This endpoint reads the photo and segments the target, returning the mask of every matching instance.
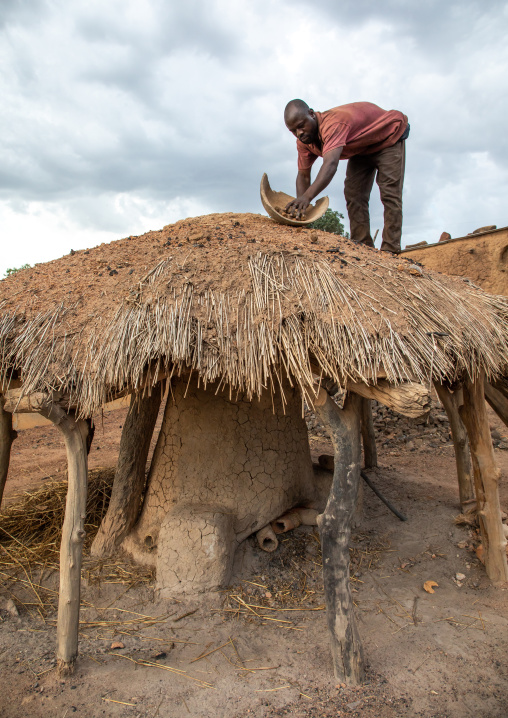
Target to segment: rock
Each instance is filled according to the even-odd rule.
[[[474,231],[469,234],[477,234],[490,231],[497,229],[497,225],[487,225],[489,226],[484,226],[474,230]]]
[[[465,580],[466,576],[462,573],[457,573],[456,572],[455,577],[457,581],[461,581]]]
[[[417,276],[423,276],[423,272],[422,268],[415,264],[411,264],[408,270],[410,275]]]
[[[6,609],[11,616],[15,617],[19,617],[19,612],[16,606],[16,605],[12,599],[8,599],[6,603]]]
[[[503,436],[501,434],[497,429],[494,429],[490,431],[492,439],[496,440],[501,441],[503,440]]]
[[[451,239],[451,235],[447,232],[442,232],[442,233],[439,239],[439,242],[443,242],[448,241]]]
[[[314,231],[310,233],[310,239],[311,243],[317,243],[319,238],[319,236],[317,232]]]
[[[124,643],[120,641],[116,641],[111,644],[110,649],[114,650],[117,649],[121,649],[125,648],[125,647]]]
[[[349,710],[353,710],[359,706],[360,706],[361,702],[361,700],[358,700],[348,704],[346,706]]]

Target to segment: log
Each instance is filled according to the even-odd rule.
[[[335,453],[333,482],[325,510],[318,520],[322,544],[324,584],[327,614],[335,676],[339,681],[354,685],[362,682],[364,675],[363,652],[354,617],[349,578],[349,545],[352,518],[354,513],[360,480],[361,447],[360,416],[360,397],[355,394],[347,394],[342,411],[321,387],[314,407],[330,435]]]
[[[451,391],[446,385],[434,381],[434,386],[448,418],[450,426],[454,448],[459,491],[460,504],[463,509],[471,509],[475,496],[467,432],[459,413],[459,408],[462,403],[462,390]]]
[[[418,418],[430,410],[430,394],[429,389],[421,384],[414,382],[406,382],[399,385],[390,384],[387,380],[381,379],[374,385],[370,385],[363,383],[347,382],[347,390],[355,393],[367,399],[374,399],[403,415],[412,418]]]
[[[496,389],[503,394],[504,397],[508,399],[508,376],[504,376],[499,378],[492,382],[490,382],[494,387]]]
[[[17,432],[12,429],[12,413],[8,412],[4,410],[5,398],[0,395],[0,506],[1,506],[3,495],[8,473],[12,443],[17,436]]]
[[[503,392],[499,388],[486,381],[485,384],[485,397],[490,406],[504,423],[508,427],[508,399]]]
[[[93,556],[100,557],[111,555],[132,528],[139,514],[144,486],[147,457],[162,397],[162,385],[158,384],[149,396],[132,395],[129,411],[124,424],[120,443],[119,454],[109,507],[92,545],[91,552]]]
[[[361,413],[361,428],[363,448],[364,458],[364,469],[370,469],[378,466],[378,461],[372,410],[372,401],[366,398],[362,398],[360,409]]]
[[[7,390],[4,395],[5,399],[4,410],[11,413],[43,413],[39,410],[50,405],[58,405],[63,395],[58,392],[45,393],[41,392],[35,392],[28,395],[23,395],[23,389],[21,388]]]
[[[87,482],[87,461],[86,440],[88,429],[86,421],[76,419],[57,405],[50,404],[39,407],[40,413],[55,424],[63,435],[66,448],[68,464],[68,488],[60,551],[60,577],[57,631],[57,666],[60,674],[65,674],[73,671],[78,652],[78,643],[82,550],[85,535],[84,524],[86,516]]]
[[[472,462],[478,514],[487,574],[496,583],[508,581],[508,568],[506,552],[506,541],[503,529],[498,489],[500,473],[495,461],[484,396],[484,378],[483,374],[473,383],[468,377],[463,384],[463,395],[464,403],[460,410],[460,414],[468,433]]]

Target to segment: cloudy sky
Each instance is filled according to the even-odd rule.
[[[293,194],[296,171],[295,141],[283,124],[282,111],[288,100],[299,96],[317,110],[364,99],[388,109],[399,109],[409,116],[412,131],[407,146],[403,243],[437,240],[443,229],[457,237],[485,224],[508,225],[508,148],[506,124],[508,105],[508,2],[488,0],[255,0],[0,0],[0,277],[7,268],[48,260],[77,249],[157,228],[184,217],[222,211],[263,212],[259,197],[259,180],[266,170],[273,187]],[[327,191],[333,208],[345,213],[343,190],[345,161]],[[382,228],[382,213],[375,186],[371,206],[372,229]]]

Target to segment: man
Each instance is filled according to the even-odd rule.
[[[287,205],[286,210],[298,218],[317,195],[325,189],[334,177],[340,159],[348,159],[344,191],[350,223],[352,241],[375,247],[370,231],[369,200],[375,177],[380,190],[380,194],[384,209],[384,225],[381,250],[398,254],[401,249],[402,211],[402,193],[405,163],[405,140],[409,134],[408,117],[396,110],[385,111],[373,103],[359,102],[339,106],[325,112],[316,112],[300,99],[290,101],[285,109],[284,117],[286,125],[297,139],[298,161],[298,173],[296,183],[296,199]],[[311,184],[311,167],[318,156],[323,157],[323,164],[314,180]]]

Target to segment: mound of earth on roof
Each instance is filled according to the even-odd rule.
[[[17,272],[0,282],[0,370],[5,375],[13,371],[22,378],[25,393],[53,390],[69,395],[82,416],[89,416],[117,392],[138,387],[145,381],[148,367],[164,368],[171,376],[191,368],[206,383],[220,381],[251,396],[261,395],[264,386],[278,382],[278,371],[291,375],[304,395],[312,381],[311,362],[337,381],[375,379],[380,371],[391,381],[400,382],[409,376],[425,382],[431,370],[436,377],[454,379],[458,372],[484,369],[488,376],[498,373],[508,362],[507,337],[508,302],[485,294],[465,280],[451,278],[414,266],[412,262],[362,247],[329,233],[282,226],[261,215],[227,213],[182,220],[163,229],[72,253],[62,258]]]

